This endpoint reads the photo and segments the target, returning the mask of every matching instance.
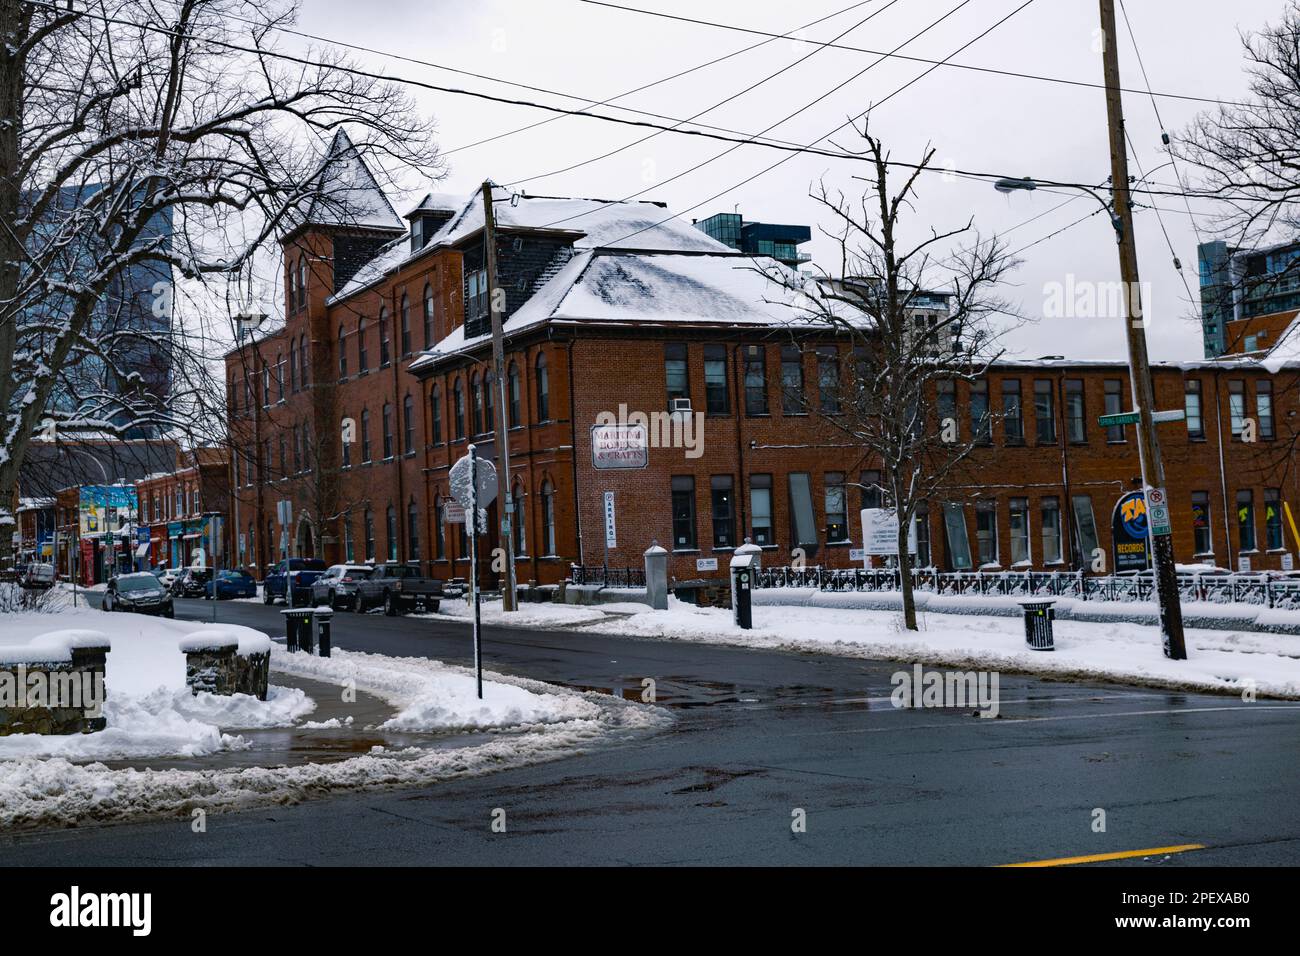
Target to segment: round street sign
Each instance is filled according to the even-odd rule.
[[[454,464],[449,473],[450,490],[454,499],[468,512],[473,508],[470,492],[470,457],[466,454]],[[484,509],[494,500],[498,491],[498,480],[496,470],[491,461],[478,456],[476,463],[477,487],[477,508]]]

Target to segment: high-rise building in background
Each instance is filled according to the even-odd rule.
[[[1222,241],[1200,243],[1198,248],[1201,312],[1205,358],[1213,358],[1224,354],[1268,351],[1281,338],[1300,312],[1300,242],[1294,241],[1256,250],[1237,249]]]
[[[798,246],[811,240],[811,230],[809,226],[745,221],[739,212],[716,214],[705,219],[692,221],[695,227],[712,238],[734,249],[752,255],[769,256],[792,268],[811,260],[810,254],[799,252]]]

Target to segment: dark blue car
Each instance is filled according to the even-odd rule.
[[[255,579],[247,573],[241,570],[224,570],[217,573],[214,580],[207,582],[206,594],[209,599],[213,597],[214,591],[217,599],[250,598],[257,596],[257,588]]]

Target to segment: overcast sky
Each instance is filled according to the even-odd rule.
[[[555,115],[451,94],[414,90],[419,103],[437,122],[450,173],[438,189],[468,192],[487,178],[534,194],[659,199],[688,220],[738,208],[748,220],[826,224],[808,191],[819,180],[856,194],[855,163],[801,154],[743,186],[731,188],[788,154],[746,145],[670,183],[657,184],[729,148],[729,144],[666,133],[569,172],[546,175],[632,143],[653,131],[570,116],[469,149],[465,146]],[[299,28],[308,33],[549,90],[602,100],[761,42],[761,37],[565,0],[396,0],[362,6],[349,0],[303,0]],[[936,148],[938,166],[1100,184],[1109,175],[1104,98],[1100,90],[940,67],[871,112],[873,128],[899,159],[914,161],[928,142]],[[714,126],[753,134],[808,103],[808,108],[767,135],[809,144],[921,74],[925,64],[887,59],[837,91],[830,91],[878,58],[781,39],[618,101],[622,105],[683,120],[819,49],[815,56],[698,119]],[[1128,12],[1154,90],[1237,100],[1247,92],[1239,34],[1278,19],[1285,0],[1128,0]],[[956,58],[955,62],[1091,82],[1101,80],[1096,0],[1036,0]],[[838,42],[884,52],[893,49],[943,14],[961,8],[899,52],[941,60],[1021,5],[1018,0],[875,0],[847,10],[802,33],[807,39],[829,40],[875,12]],[[1019,225],[1065,200],[1045,193],[1000,195],[986,184],[936,175],[923,180],[913,224],[946,229],[973,217],[983,234],[1007,231],[1013,249],[1035,242],[1088,213],[1094,201],[1082,197],[1029,224]],[[1008,294],[1029,317],[1041,316],[1049,283],[1114,281],[1118,270],[1112,227],[1100,214],[1028,250]],[[1152,287],[1148,334],[1155,359],[1193,359],[1202,356],[1199,328],[1187,320],[1194,313],[1153,210],[1139,211],[1136,221],[1142,277]],[[632,6],[781,33],[849,7],[851,0],[811,0],[797,4],[765,0],[625,0]],[[1039,319],[1016,332],[1009,344],[1023,357],[1060,353],[1075,358],[1122,358],[1122,322],[1112,319]],[[1196,293],[1196,231],[1213,232],[1212,205],[1167,197],[1157,201],[1190,290]],[[398,76],[569,106],[573,101],[358,51],[364,64]],[[1138,162],[1149,172],[1167,161],[1151,102],[1145,95],[1128,94],[1124,107]],[[1166,97],[1157,101],[1167,129],[1175,136],[1204,105]],[[1120,59],[1125,87],[1143,88],[1142,77],[1121,18]],[[831,265],[835,245],[823,237],[810,244],[815,261]],[[1152,179],[1174,184],[1173,170],[1165,166]],[[855,145],[843,131],[833,138],[842,147]],[[403,213],[414,192],[396,203]]]

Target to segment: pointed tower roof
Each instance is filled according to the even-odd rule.
[[[371,170],[345,131],[339,128],[330,144],[320,178],[320,194],[313,199],[302,224],[347,227],[404,233],[407,227],[387,198]]]

